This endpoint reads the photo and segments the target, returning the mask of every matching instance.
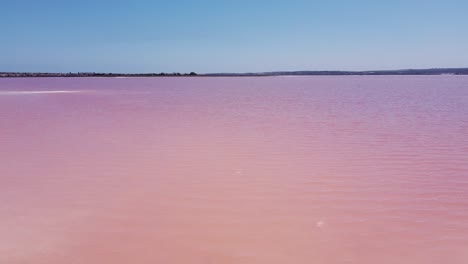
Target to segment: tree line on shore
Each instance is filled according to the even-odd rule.
[[[158,76],[165,77],[170,77],[193,76],[198,76],[198,74],[194,72],[186,73],[163,73],[165,72],[157,73],[123,73],[125,74],[119,73],[105,73],[87,72],[83,72],[71,73],[73,72],[65,73],[43,73],[21,72],[0,72],[0,77],[160,77]]]

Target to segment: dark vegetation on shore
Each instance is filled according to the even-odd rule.
[[[171,77],[194,76],[199,76],[195,72],[187,73],[140,73],[134,74],[126,73],[103,73],[89,72],[85,72],[71,73],[73,72],[65,73],[51,73],[29,72],[0,72],[0,77]]]
[[[435,68],[431,69],[415,69],[393,70],[363,71],[284,71],[272,72],[250,73],[220,73],[198,74],[194,72],[186,73],[137,73],[133,74],[127,73],[98,73],[94,72],[62,73],[51,73],[15,72],[0,72],[0,78],[3,77],[179,77],[190,76],[227,77],[271,76],[331,76],[354,75],[468,75],[468,68]]]

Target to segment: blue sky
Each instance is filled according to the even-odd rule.
[[[313,0],[264,1],[258,0],[217,1],[213,0],[183,1],[134,0],[130,1],[86,0],[66,1],[38,0],[15,1],[1,1],[0,8],[0,71],[76,72],[81,71],[112,72],[240,72],[286,70],[357,70],[442,67],[468,67],[468,0],[394,0],[390,1],[338,0],[317,1]]]

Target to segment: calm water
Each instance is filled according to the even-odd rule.
[[[0,264],[100,264],[153,263],[224,264],[234,263],[259,264],[309,263],[389,264],[468,263],[468,77],[456,76],[417,77],[413,76],[357,77],[180,78],[84,78],[0,79]]]

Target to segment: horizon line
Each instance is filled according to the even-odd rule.
[[[32,74],[41,75],[64,75],[62,76],[88,75],[92,76],[99,75],[144,75],[167,76],[192,76],[229,75],[272,75],[301,74],[305,75],[312,74],[360,74],[385,73],[422,72],[433,73],[439,71],[443,74],[443,71],[460,71],[464,74],[468,74],[468,67],[435,67],[433,68],[416,68],[394,69],[364,70],[281,70],[269,71],[247,72],[212,72],[198,73],[193,71],[189,72],[137,72],[133,73],[127,72],[98,72],[94,71],[60,72],[25,71],[0,71],[0,77],[9,77],[1,75],[34,75]]]

